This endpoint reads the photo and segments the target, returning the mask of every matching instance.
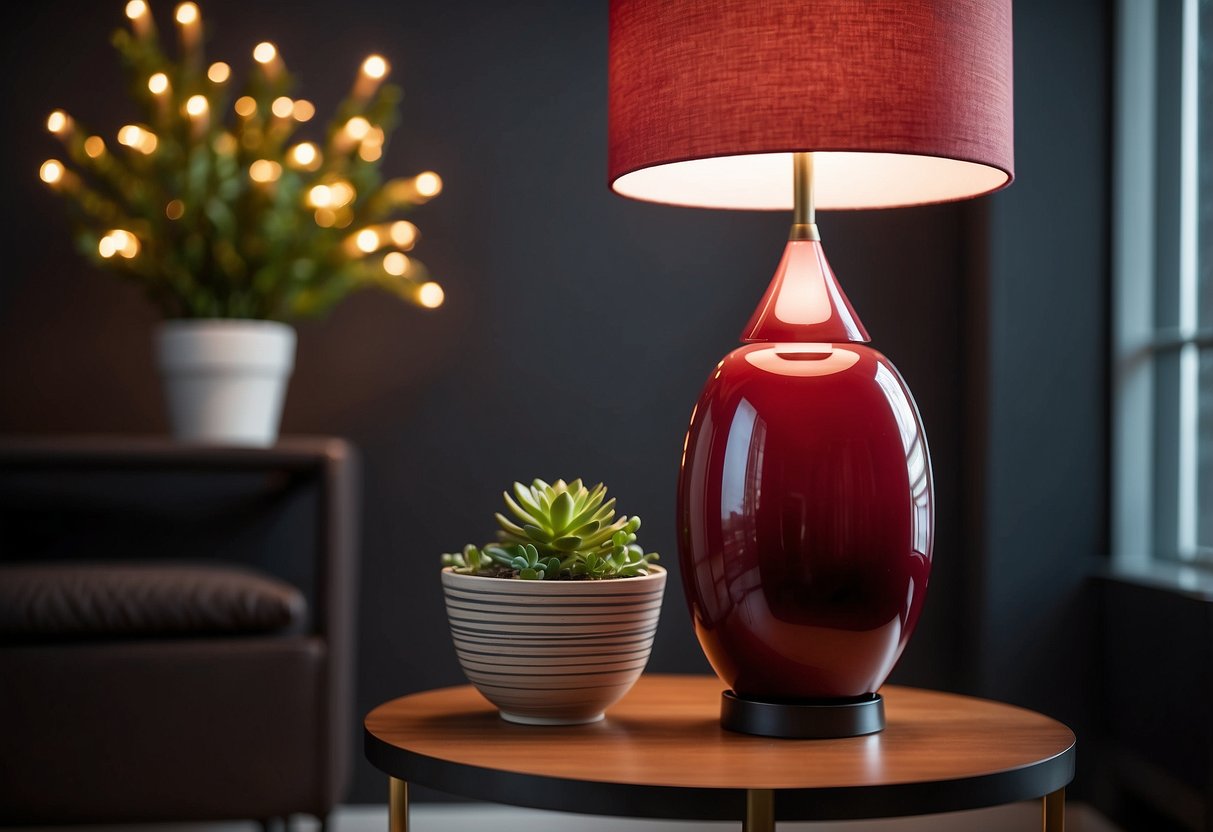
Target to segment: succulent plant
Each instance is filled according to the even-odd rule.
[[[442,563],[459,573],[528,579],[599,579],[648,575],[651,563],[660,557],[655,553],[645,553],[635,539],[641,524],[639,516],[615,516],[615,499],[606,500],[607,489],[600,483],[588,490],[579,478],[569,483],[559,479],[551,485],[537,478],[529,487],[515,481],[512,494],[503,491],[503,497],[511,517],[499,512],[495,515],[499,528],[496,542],[479,547],[469,544],[459,553],[443,554]]]

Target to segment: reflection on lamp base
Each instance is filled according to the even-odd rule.
[[[721,712],[721,726],[727,730],[747,734],[790,739],[820,739],[854,737],[880,732],[886,726],[883,700],[879,693],[853,699],[818,702],[777,702],[742,698],[727,690],[722,693]]]

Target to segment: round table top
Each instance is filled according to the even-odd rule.
[[[594,814],[693,819],[738,819],[744,816],[746,789],[774,789],[776,817],[784,821],[882,817],[969,809],[1039,797],[1064,787],[1073,777],[1075,736],[1065,725],[1032,711],[983,699],[897,686],[884,687],[888,727],[878,734],[846,739],[786,740],[731,733],[718,726],[722,683],[715,677],[646,674],[599,724],[543,728],[508,723],[470,686],[427,691],[392,700],[370,711],[365,721],[365,751],[372,764],[391,776],[455,794],[510,804]]]

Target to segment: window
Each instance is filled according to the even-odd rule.
[[[1114,286],[1113,355],[1113,548],[1118,562],[1126,566],[1165,560],[1213,565],[1213,0],[1119,0],[1116,57],[1113,247]]]

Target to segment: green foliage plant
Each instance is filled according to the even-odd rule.
[[[391,68],[382,56],[369,55],[331,121],[310,140],[300,138],[316,112],[312,102],[294,97],[295,81],[273,43],[258,43],[241,86],[231,65],[204,60],[201,12],[194,2],[181,2],[173,11],[178,43],[175,59],[164,52],[147,0],[131,0],[125,7],[130,26],[113,34],[140,117],[117,130],[115,146],[59,109],[49,114],[46,127],[63,144],[64,156],[44,161],[39,177],[67,202],[77,248],[95,263],[138,284],[166,317],[289,320],[323,313],[355,289],[375,286],[428,309],[442,304],[443,291],[418,260],[405,254],[418,240],[417,226],[399,217],[440,192],[442,180],[433,172],[384,181],[379,168],[386,142],[396,125],[400,88],[384,81]]]
[[[518,482],[513,483],[513,494],[502,492],[509,515],[498,512],[495,517],[498,524],[497,541],[480,547],[468,544],[461,552],[442,555],[442,564],[461,574],[530,580],[595,580],[648,575],[659,556],[652,552],[646,553],[636,541],[641,522],[639,517],[615,516],[615,498],[606,499],[607,490],[601,483],[587,489],[579,478],[569,483],[557,479],[552,485],[536,478],[529,487]]]

